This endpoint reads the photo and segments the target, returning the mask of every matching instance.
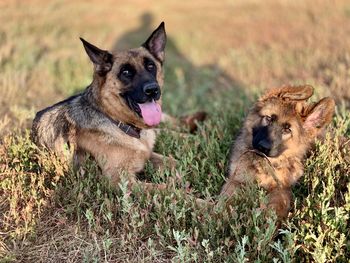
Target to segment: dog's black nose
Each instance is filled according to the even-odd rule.
[[[267,155],[268,155],[271,150],[272,146],[270,141],[265,139],[261,139],[263,140],[260,140],[257,144],[255,148],[261,152]]]
[[[160,89],[158,84],[156,83],[148,83],[143,86],[143,91],[146,96],[153,99],[158,100],[160,97]]]

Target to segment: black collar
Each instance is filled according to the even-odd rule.
[[[113,120],[113,121],[123,132],[132,137],[140,139],[140,135],[141,129],[138,128],[132,125],[122,123],[122,122],[117,120]]]
[[[93,108],[98,112],[102,114],[103,116],[107,118],[125,133],[130,136],[139,139],[140,137],[140,135],[141,129],[138,128],[132,125],[125,124],[118,120],[115,120],[105,114],[96,107],[94,106],[95,104],[90,102],[89,98],[89,94],[91,95],[91,93],[85,93],[87,95],[80,97],[90,103],[92,107]]]

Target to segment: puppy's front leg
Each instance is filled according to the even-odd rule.
[[[279,219],[282,219],[287,218],[289,212],[291,207],[291,203],[292,195],[291,189],[285,188],[281,188],[277,187],[268,193],[268,207],[274,209]]]
[[[227,180],[223,186],[221,191],[220,194],[220,195],[225,197],[229,197],[233,196],[236,192],[239,187],[240,189],[240,183],[231,178],[227,178]]]

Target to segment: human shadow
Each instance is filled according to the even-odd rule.
[[[238,100],[242,97],[244,98],[246,93],[243,84],[231,77],[218,65],[214,64],[210,64],[198,66],[193,63],[177,46],[171,35],[171,33],[167,32],[167,39],[165,65],[165,82],[164,86],[166,91],[163,95],[163,104],[167,112],[173,114],[177,114],[186,112],[200,109],[203,110],[210,106],[208,102],[216,98],[220,97],[224,98],[231,97]],[[150,12],[145,12],[140,18],[140,22],[138,27],[125,33],[115,41],[111,51],[118,51],[140,46],[142,40],[146,40],[150,34],[154,29],[155,22],[153,16]]]

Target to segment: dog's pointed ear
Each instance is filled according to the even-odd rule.
[[[286,86],[269,90],[262,98],[261,100],[265,100],[270,98],[272,97],[276,97],[281,98],[286,100],[301,101],[306,100],[312,96],[314,91],[313,87],[309,85],[303,85],[301,86]]]
[[[142,46],[146,48],[152,55],[162,63],[164,61],[165,49],[166,42],[167,38],[165,28],[164,22],[162,22],[158,27],[150,36]]]
[[[307,111],[308,111],[303,124],[304,129],[315,136],[319,135],[323,128],[330,123],[334,114],[335,108],[335,103],[333,99],[328,97],[326,97],[321,100],[310,107]]]
[[[104,75],[109,71],[111,70],[113,63],[113,55],[108,52],[109,51],[103,50],[102,50],[88,42],[82,38],[80,38],[83,44],[84,48],[90,59],[93,63],[95,67],[95,71],[100,75]]]

